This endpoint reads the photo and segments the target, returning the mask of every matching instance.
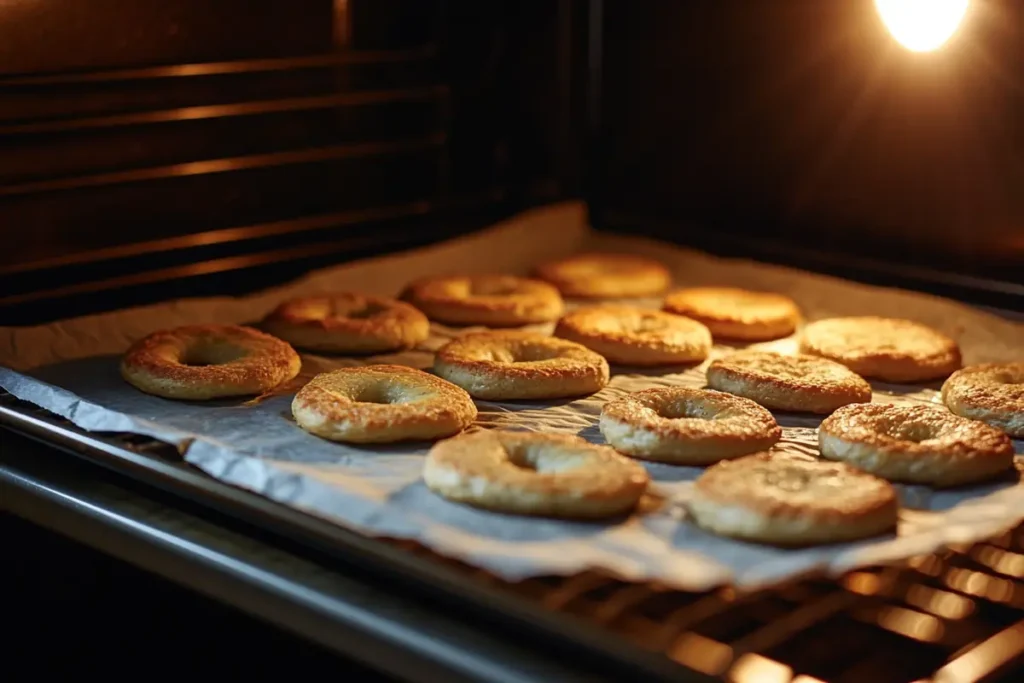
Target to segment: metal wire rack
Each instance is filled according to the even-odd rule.
[[[857,570],[835,580],[812,577],[769,589],[744,594],[727,587],[703,593],[682,592],[653,584],[630,583],[591,571],[568,577],[540,577],[512,584],[408,541],[386,541],[427,562],[435,563],[536,606],[570,616],[619,637],[645,651],[659,653],[689,669],[736,683],[891,682],[920,681],[945,682],[1019,681],[1024,670],[1024,525],[987,542],[950,547],[941,552],[913,558],[902,565]],[[139,435],[109,434],[98,437],[118,449],[186,467],[173,446]],[[0,392],[0,405],[68,429],[71,424]]]

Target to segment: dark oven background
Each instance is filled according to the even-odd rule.
[[[684,1],[608,0],[604,3],[603,88],[600,98],[601,191],[594,193],[604,226],[641,230],[722,252],[773,259],[839,274],[931,289],[950,295],[1024,310],[1024,4],[1015,0],[973,0],[957,34],[935,53],[911,53],[892,39],[871,0]]]
[[[870,0],[678,0],[550,0],[504,1],[296,0],[258,5],[244,0],[38,0],[0,4],[0,221],[7,246],[0,253],[0,314],[4,324],[23,324],[172,297],[239,293],[286,281],[319,266],[443,239],[493,222],[529,206],[584,196],[599,227],[651,234],[725,253],[754,256],[1012,306],[1024,283],[1024,52],[1021,2],[981,0],[955,40],[935,55],[911,55],[890,40]]]

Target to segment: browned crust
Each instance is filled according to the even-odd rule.
[[[582,298],[620,298],[654,296],[663,293],[672,283],[671,273],[663,264],[653,259],[634,255],[606,253],[584,253],[541,264],[535,268],[535,276],[553,284],[566,296]]]
[[[940,332],[922,324],[907,320],[866,316],[819,320],[804,327],[799,346],[802,352],[840,362],[863,376],[893,382],[915,382],[945,377],[961,366],[961,352],[956,342]]]
[[[420,279],[408,285],[401,298],[411,303],[433,320],[451,324],[466,325],[514,326],[555,321],[562,313],[565,307],[557,288],[543,281],[509,275],[481,274],[434,276]]]
[[[298,298],[284,302],[268,315],[263,326],[279,337],[299,346],[343,352],[384,351],[412,347],[429,337],[429,321],[425,315],[410,304],[394,299],[346,292],[327,295]]]
[[[436,361],[454,367],[497,380],[509,379],[526,380],[581,379],[603,374],[607,382],[608,370],[607,363],[603,357],[579,344],[567,340],[526,332],[492,332],[470,333],[453,340],[441,348],[436,355]],[[482,358],[497,350],[509,351],[514,358],[517,347],[532,345],[552,350],[558,356],[546,361],[522,362],[514,363]]]
[[[726,440],[732,443],[743,443],[781,438],[781,429],[770,412],[751,400],[716,391],[678,387],[644,389],[606,403],[602,410],[602,415],[645,430],[662,438],[694,441],[703,439]],[[679,419],[664,417],[660,414],[668,404],[683,403],[705,406],[709,415],[728,414],[731,419]]]
[[[897,508],[898,503],[895,489],[885,480],[842,463],[800,459],[763,453],[759,453],[731,460],[723,461],[707,469],[694,483],[702,495],[721,503],[739,505],[766,518],[811,518],[822,522],[837,523],[873,516],[884,510]],[[831,477],[858,484],[858,495],[843,495],[843,486],[835,488],[838,495],[814,497],[810,502],[796,502],[792,492],[768,483],[763,475],[776,470],[784,475],[793,472],[806,481]]]
[[[727,391],[753,400],[769,408],[818,412],[830,412],[842,404],[871,402],[872,390],[867,381],[841,364],[822,358],[803,354],[787,355],[770,352],[744,351],[713,361],[709,366],[706,373],[708,384],[713,389]]]
[[[696,287],[673,291],[666,296],[663,307],[665,311],[697,320],[707,326],[714,335],[725,338],[735,338],[751,340],[765,340],[787,336],[795,330],[800,318],[799,308],[792,299],[777,293],[755,291],[724,287]]]
[[[301,366],[301,359],[289,344],[270,335],[246,326],[209,324],[187,326],[155,332],[134,343],[124,355],[121,366],[122,374],[126,380],[141,390],[171,398],[205,398],[260,393],[296,376]],[[200,366],[185,365],[181,361],[197,344],[224,344],[236,347],[245,354],[239,359],[223,364]]]
[[[345,422],[357,424],[367,430],[398,429],[453,421],[467,427],[476,418],[477,409],[469,395],[462,389],[442,379],[417,369],[399,365],[379,364],[375,365],[339,369],[317,375],[298,392],[293,401],[293,408],[314,412],[328,422]],[[420,400],[413,403],[396,404],[360,403],[347,394],[345,380],[354,376],[365,377],[378,382],[393,382],[410,390],[425,390],[434,395],[428,400]]]
[[[603,305],[582,308],[568,314],[558,321],[554,334],[559,337],[582,344],[606,357],[610,361],[623,364],[646,365],[703,361],[711,349],[711,335],[705,326],[694,320],[658,311],[618,305]]]
[[[870,446],[878,452],[910,457],[926,457],[940,454],[951,457],[982,458],[990,456],[1002,458],[1013,453],[1013,445],[1006,433],[979,421],[967,419],[930,406],[901,406],[886,404],[855,404],[840,408],[821,422],[820,432],[848,442]],[[907,438],[901,435],[903,429],[910,436],[926,438]]]
[[[1012,436],[1024,438],[1024,362],[1010,363],[989,363],[970,366],[957,371],[946,380],[942,387],[942,397],[945,404],[955,413],[962,416],[994,422]]]
[[[614,484],[606,486],[589,486],[580,493],[590,500],[608,500],[621,498],[623,489],[644,489],[649,481],[649,475],[641,465],[619,454],[610,447],[591,443],[575,435],[494,430],[469,433],[439,442],[432,448],[431,457],[436,463],[445,465],[467,476],[477,476],[489,474],[486,466],[482,467],[475,456],[478,442],[495,438],[507,450],[522,448],[549,448],[584,453],[590,462],[590,466],[575,471],[568,477],[560,473],[522,472],[528,477],[531,489],[542,494],[552,494],[572,489],[572,483],[580,478],[593,479],[595,467],[607,470],[599,473]]]
[[[642,466],[620,455],[609,447],[592,444],[574,435],[485,430],[461,435],[435,444],[424,462],[424,479],[430,489],[450,500],[492,510],[517,514],[561,518],[594,519],[620,515],[636,508],[650,481],[650,476]]]

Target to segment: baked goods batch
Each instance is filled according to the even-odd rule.
[[[353,356],[424,347],[432,321],[453,326],[512,328],[545,324],[547,331],[463,329],[435,351],[431,372],[393,364],[356,365],[315,375],[293,395],[291,411],[297,427],[326,440],[356,444],[434,441],[424,460],[423,481],[432,492],[453,502],[510,514],[586,519],[620,516],[634,511],[652,483],[645,460],[672,466],[706,467],[693,484],[685,506],[693,523],[711,533],[752,542],[789,546],[849,541],[895,530],[899,503],[892,482],[944,487],[993,480],[1014,469],[1013,437],[1024,437],[1024,362],[962,367],[960,346],[945,334],[914,321],[866,316],[823,319],[804,324],[796,302],[782,294],[725,287],[694,287],[673,290],[669,269],[653,259],[621,254],[589,253],[538,265],[530,278],[503,274],[452,274],[415,279],[396,299],[339,291],[281,302],[256,328],[233,325],[199,325],[155,332],[132,345],[121,361],[122,377],[142,391],[168,399],[199,400],[268,393],[299,375],[301,360],[293,348]],[[587,397],[600,393],[603,398],[596,424],[607,445],[593,444],[576,435],[486,429],[475,426],[478,401],[531,401]],[[610,387],[611,366],[645,367],[653,379],[682,371],[672,366],[709,362],[705,369],[706,387],[658,386],[626,394]],[[771,410],[825,416],[818,431],[819,458],[771,451],[784,434]],[[940,404],[910,406],[873,403],[870,380],[907,384],[943,379]],[[749,344],[794,336],[798,353],[711,346],[715,339]],[[660,309],[632,299],[663,296]]]

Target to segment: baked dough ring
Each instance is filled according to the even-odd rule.
[[[301,368],[301,359],[288,343],[249,327],[230,325],[193,325],[155,332],[133,344],[122,359],[121,374],[125,380],[143,392],[171,399],[198,400],[261,394],[296,376]]]
[[[486,509],[522,515],[551,516],[565,518],[598,518],[620,515],[634,508],[648,487],[649,476],[643,467],[605,446],[591,444],[577,436],[506,431],[477,431],[434,444],[425,461],[423,474],[426,485],[444,498]]]
[[[722,462],[708,469],[696,480],[688,507],[691,516],[697,525],[719,535],[750,541],[781,546],[800,546],[848,541],[877,535],[895,529],[898,517],[898,500],[894,488],[886,481],[843,464],[757,454],[730,461]]]
[[[1013,466],[1014,452],[1013,444],[1007,435],[994,427],[928,406],[901,406],[878,404],[856,404],[841,408],[823,421],[819,431],[819,449],[822,456],[832,460],[839,460],[892,481],[933,485],[939,487],[977,482],[992,478],[1009,470]]]
[[[555,285],[564,296],[582,298],[628,298],[652,296],[662,294],[671,284],[671,275],[664,265],[652,259],[634,255],[606,253],[585,253],[542,264],[535,271],[538,277]]]
[[[704,361],[710,351],[712,342],[710,331],[699,322],[654,310],[612,305],[604,305],[578,309],[564,316],[556,326],[555,335],[581,344],[605,357],[609,362],[637,366],[651,366]]]
[[[490,400],[543,399],[580,396],[595,393],[608,384],[610,372],[607,362],[602,356],[574,342],[533,333],[508,331],[466,334],[448,343],[437,352],[434,365],[435,374],[463,388],[476,398]]]
[[[424,278],[409,285],[402,296],[433,320],[454,325],[481,325],[495,327],[509,327],[555,321],[562,313],[565,307],[557,289],[545,282],[508,275],[466,275],[462,276],[443,276]]]
[[[413,347],[429,338],[429,322],[426,316],[409,304],[388,298],[362,295],[355,293],[338,293],[330,295],[294,299],[281,304],[264,321],[263,326],[268,332],[301,348],[337,353],[380,353]]]
[[[1003,430],[1012,437],[1024,438],[1024,362],[974,365],[955,372],[942,386],[942,397],[945,404],[953,413],[971,419],[979,420]]]
[[[781,438],[781,429],[769,411],[747,399],[716,391],[673,387],[642,390],[606,403],[600,416],[599,427],[607,442],[622,453],[645,459],[684,465],[703,465],[768,449]]]
[[[956,342],[931,328],[911,321],[867,316],[826,319],[805,326],[800,342],[802,352],[827,358],[842,363],[862,376],[892,382],[915,382],[945,377],[960,367],[961,355]]]
[[[465,391],[443,380],[420,370],[398,365],[372,365],[339,369],[317,375],[297,393],[292,403],[292,414],[301,428],[328,440],[355,443],[384,443],[411,440],[430,440],[450,436],[469,426],[477,416],[477,409]]]
[[[664,310],[694,319],[706,325],[714,337],[751,341],[760,341],[781,338],[793,333],[799,321],[799,310],[792,300],[780,294],[745,290],[734,288],[700,287],[679,290],[668,294],[664,302]]]
[[[841,364],[822,358],[806,355],[784,355],[770,352],[744,351],[713,361],[707,369],[707,383],[710,388],[751,399],[761,405],[771,409],[827,414],[844,405],[870,402],[872,395],[871,387],[865,380]]]

